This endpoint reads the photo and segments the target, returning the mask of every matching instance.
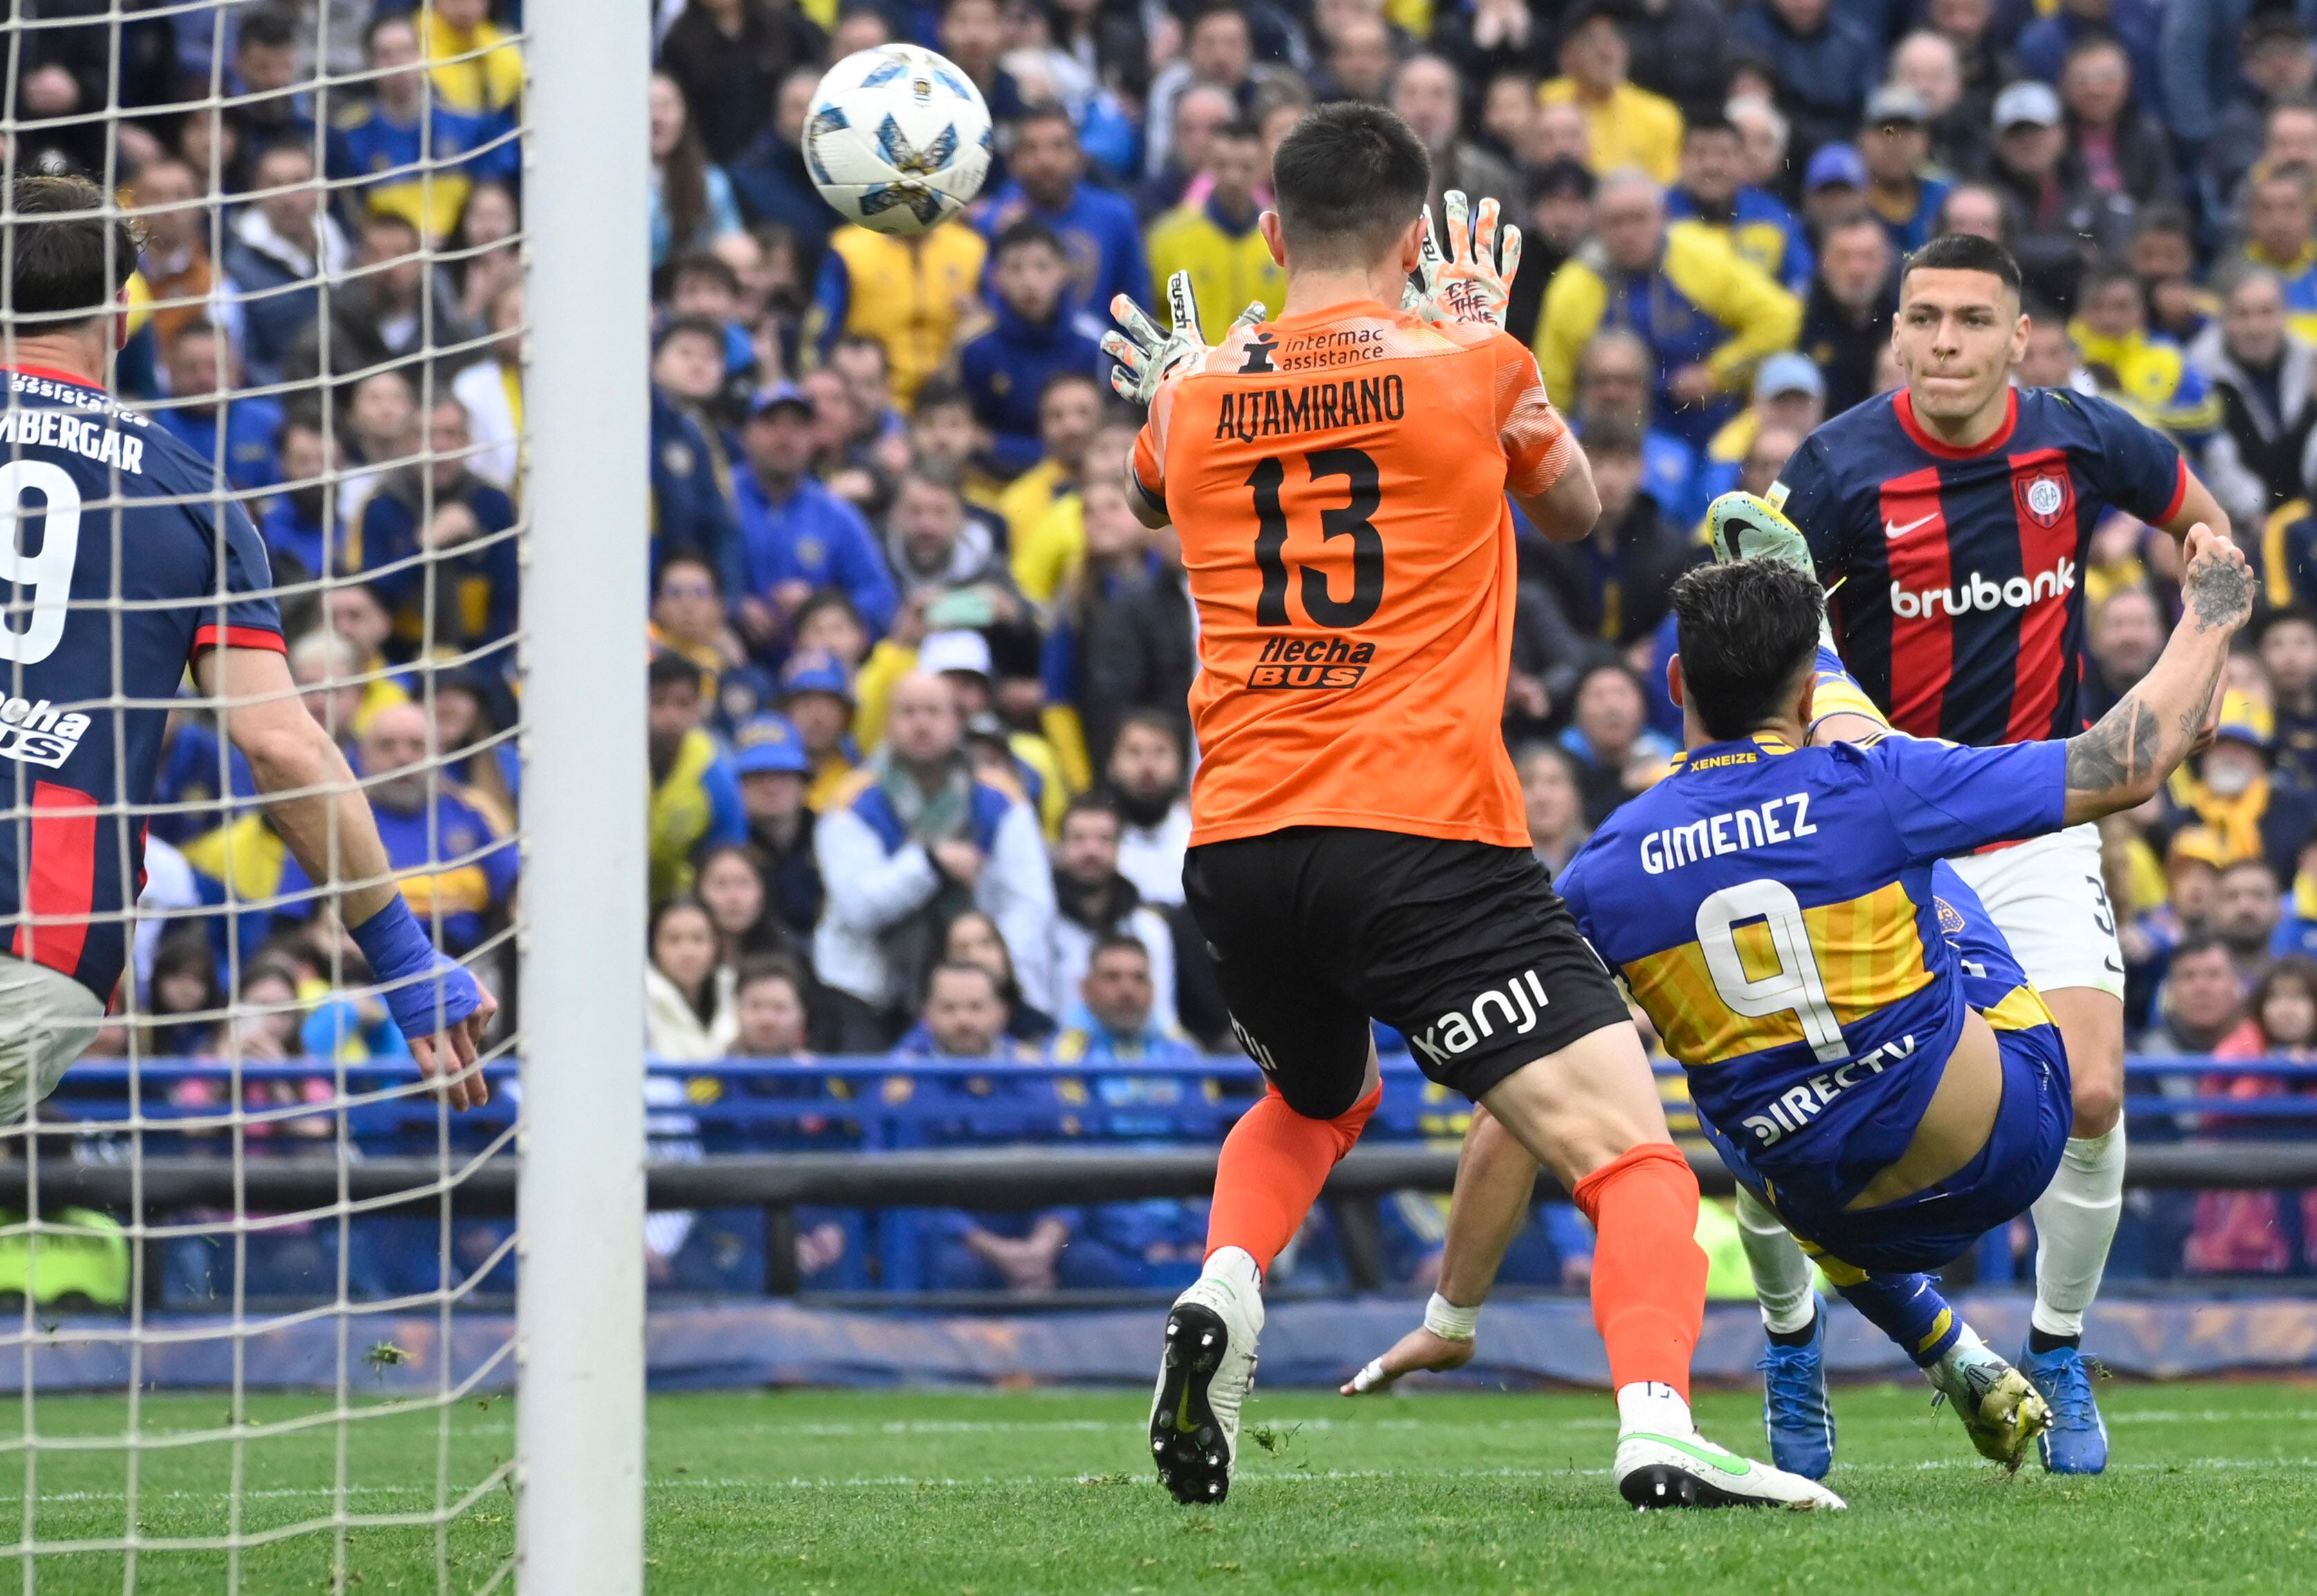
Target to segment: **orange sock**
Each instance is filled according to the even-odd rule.
[[[1381,1101],[1381,1085],[1343,1114],[1327,1121],[1299,1115],[1274,1087],[1238,1121],[1226,1138],[1220,1156],[1207,1237],[1207,1255],[1225,1247],[1241,1247],[1265,1271],[1294,1235],[1318,1196],[1330,1170],[1352,1147]]]
[[[1695,1239],[1699,1198],[1699,1186],[1685,1158],[1672,1145],[1660,1143],[1639,1146],[1579,1182],[1571,1196],[1598,1233],[1590,1286],[1597,1326],[1606,1346],[1613,1388],[1645,1381],[1665,1384],[1688,1399],[1691,1359],[1701,1330],[1708,1264]]]

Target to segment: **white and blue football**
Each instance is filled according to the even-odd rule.
[[[992,121],[983,97],[964,72],[940,54],[914,45],[890,44],[853,54],[830,67],[815,90],[802,139],[807,168],[820,194],[845,218],[882,234],[912,235],[924,232],[959,212],[980,191],[992,158]]]

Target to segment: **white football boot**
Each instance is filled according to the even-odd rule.
[[[1165,1350],[1150,1423],[1150,1449],[1160,1479],[1178,1503],[1217,1504],[1227,1497],[1236,1458],[1242,1407],[1254,1383],[1257,1344],[1265,1317],[1257,1275],[1251,1259],[1237,1248],[1226,1248],[1209,1261],[1207,1272],[1178,1296],[1167,1319]]]
[[[1795,1511],[1841,1511],[1847,1506],[1842,1498],[1817,1483],[1731,1453],[1693,1431],[1684,1437],[1632,1429],[1620,1434],[1614,1467],[1618,1491],[1636,1509],[1744,1507],[1770,1507]]]

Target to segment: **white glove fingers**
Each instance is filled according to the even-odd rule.
[[[1189,272],[1185,270],[1176,272],[1168,279],[1167,294],[1174,331],[1196,336],[1199,330],[1199,319]]]
[[[1472,244],[1467,196],[1461,191],[1451,190],[1443,196],[1445,225],[1449,236],[1450,259],[1453,264],[1465,267],[1472,263]]]
[[[1520,228],[1516,225],[1507,225],[1503,230],[1499,252],[1498,277],[1501,284],[1507,291],[1515,278],[1520,263],[1523,239]]]

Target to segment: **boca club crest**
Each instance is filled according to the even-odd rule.
[[[2042,527],[2053,528],[2073,511],[2072,484],[2065,471],[2047,471],[2015,482],[2015,494],[2020,507],[2027,517]]]

